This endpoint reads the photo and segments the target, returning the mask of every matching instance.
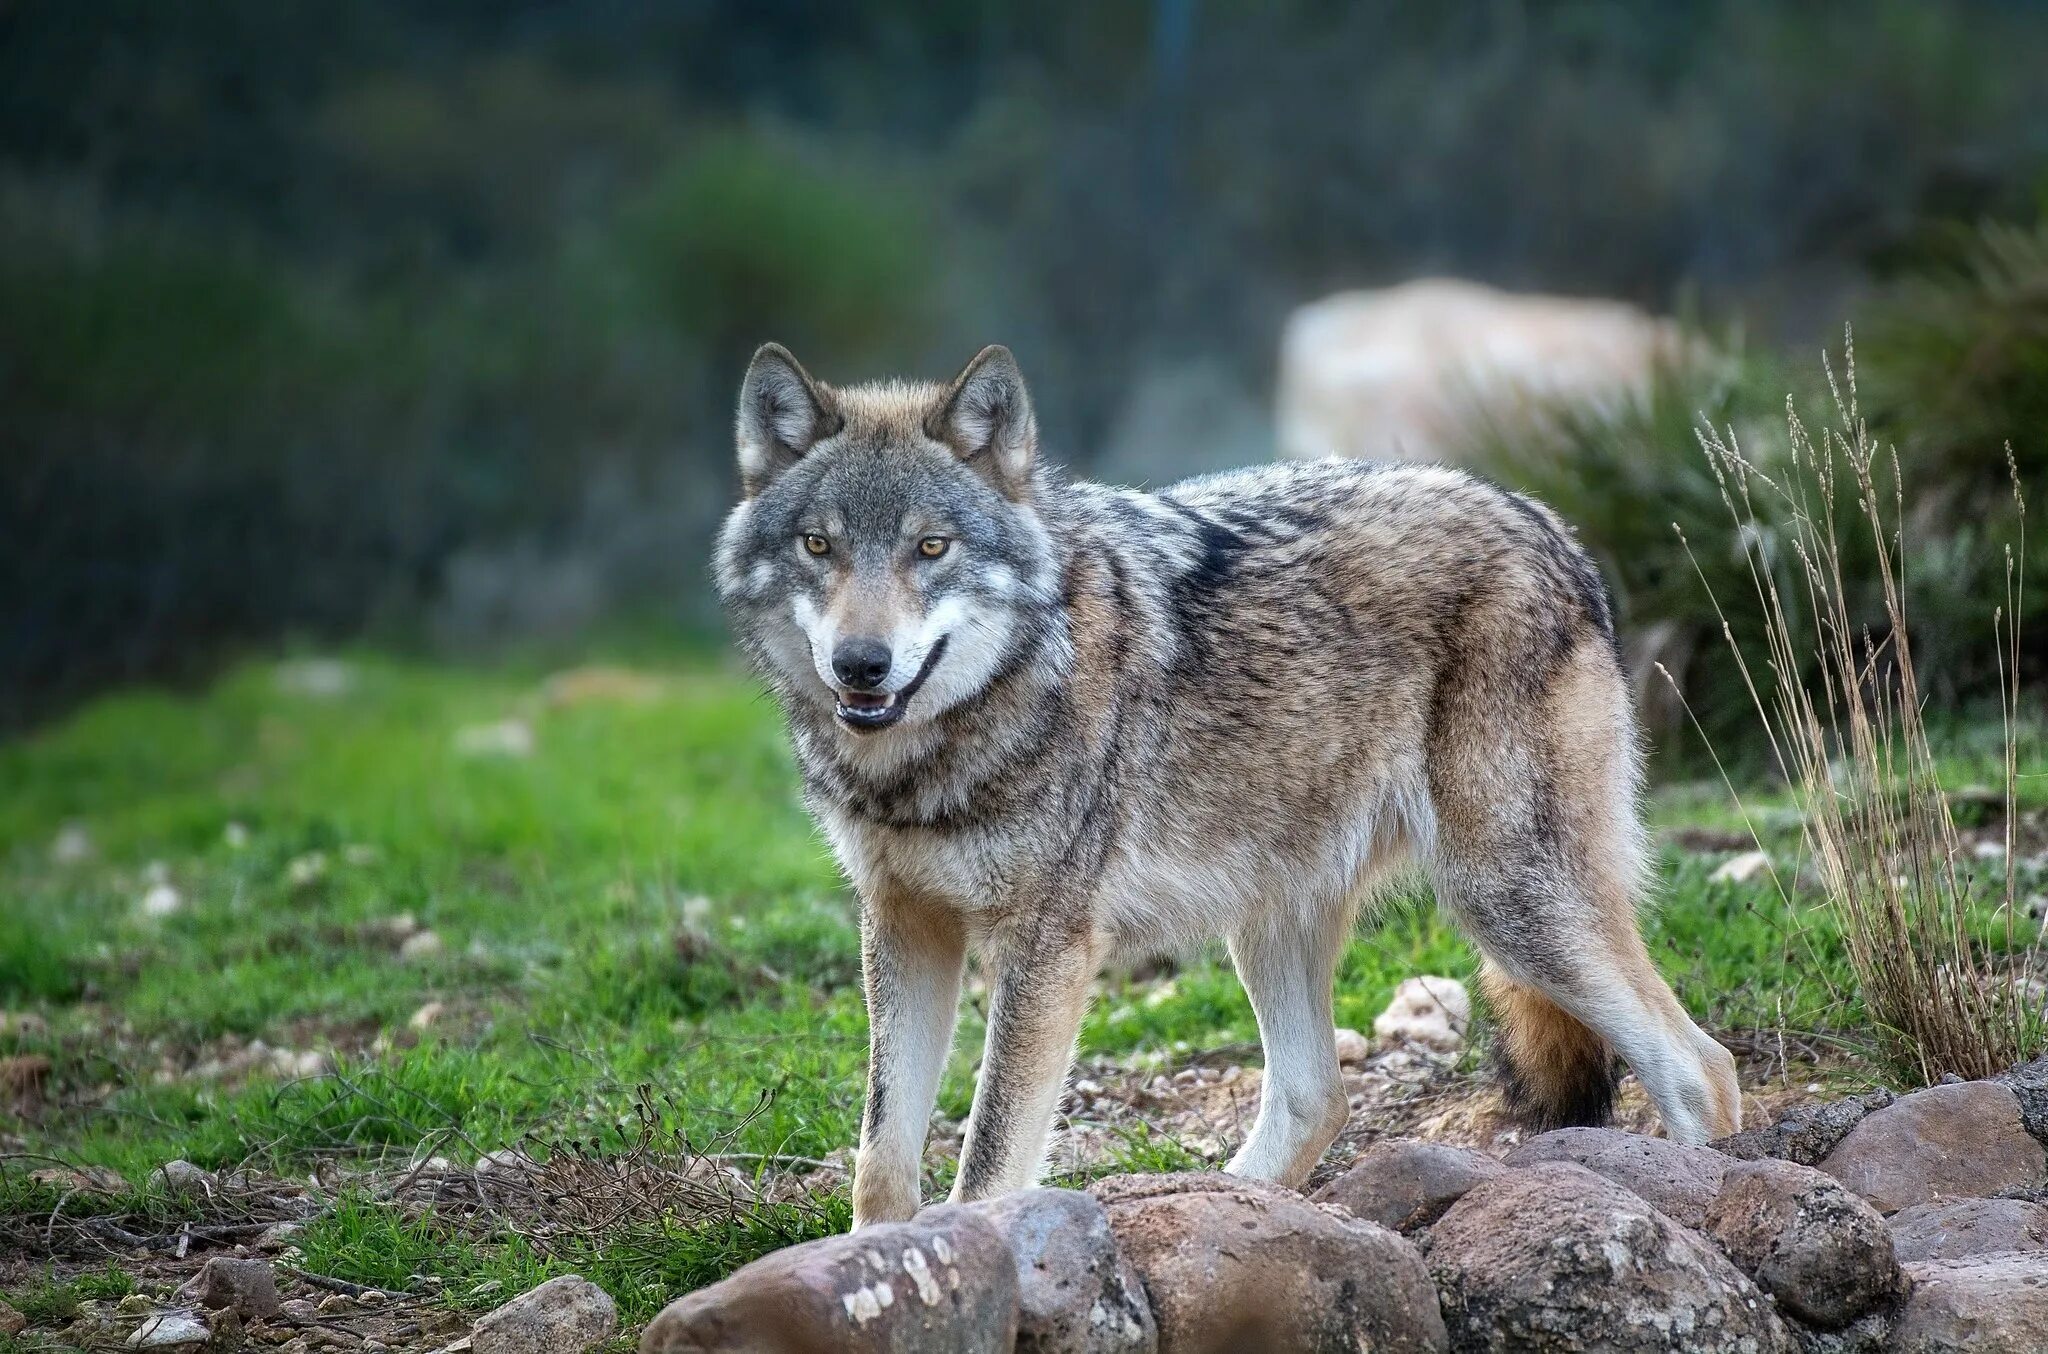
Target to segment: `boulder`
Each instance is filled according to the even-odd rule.
[[[1688,1227],[1699,1227],[1731,1161],[1715,1151],[1612,1128],[1573,1127],[1543,1133],[1524,1142],[1505,1157],[1508,1166],[1521,1167],[1547,1162],[1573,1162],[1639,1196],[1676,1221]]]
[[[1916,1205],[1900,1210],[1888,1219],[1894,1245],[1900,1261],[1957,1260],[1990,1253],[2048,1250],[2048,1206],[2020,1199],[1972,1199]]]
[[[1285,458],[1316,459],[1333,455],[1395,461],[1453,461],[1471,449],[1477,432],[1526,427],[1556,402],[1614,410],[1644,397],[1656,369],[1665,363],[1705,361],[1707,355],[1672,322],[1616,301],[1506,292],[1457,278],[1421,278],[1379,290],[1336,293],[1296,310],[1285,323],[1278,362],[1275,408],[1279,449]]]
[[[1978,1197],[2048,1183],[2048,1154],[2023,1126],[2018,1099],[2009,1088],[1982,1080],[1938,1086],[1910,1094],[1860,1120],[1819,1166],[1886,1213],[1943,1198]]]
[[[471,1335],[474,1354],[581,1354],[611,1339],[618,1332],[619,1322],[615,1303],[603,1289],[578,1275],[565,1275],[545,1282],[488,1313],[477,1321]]]
[[[1427,1268],[1412,1244],[1384,1228],[1278,1187],[1221,1174],[1112,1177],[1090,1188],[1104,1205],[1120,1248],[1142,1277],[1157,1321],[1160,1354],[1223,1354],[1227,1351],[1257,1350],[1275,1354],[1328,1350],[1425,1351],[1445,1349],[1445,1330]]]
[[[1889,1090],[1879,1090],[1827,1103],[1807,1102],[1788,1108],[1771,1124],[1752,1128],[1711,1144],[1727,1156],[1750,1160],[1769,1158],[1790,1160],[1802,1165],[1816,1166],[1868,1115],[1893,1103],[1897,1097]]]
[[[1118,1250],[1105,1209],[1095,1197],[1079,1191],[1043,1188],[1023,1191],[973,1207],[998,1228],[1014,1258],[1020,1295],[1016,1347],[1020,1354],[1148,1354],[1157,1348],[1157,1332],[1141,1280]]]
[[[1407,1234],[1428,1225],[1472,1188],[1508,1169],[1498,1161],[1476,1150],[1441,1143],[1409,1140],[1380,1143],[1366,1150],[1346,1172],[1327,1184],[1313,1196],[1315,1201],[1340,1207],[1357,1217]]]
[[[244,1318],[270,1318],[280,1311],[280,1300],[272,1264],[267,1260],[214,1256],[207,1260],[197,1279],[197,1296],[201,1305],[209,1308],[234,1310]]]
[[[1746,1354],[1791,1349],[1790,1336],[1771,1304],[1749,1279],[1709,1242],[1660,1213],[1639,1196],[1575,1163],[1554,1160],[1507,1172],[1467,1192],[1431,1229],[1429,1259],[1453,1349],[1460,1351],[1742,1351]]]
[[[1016,1265],[998,1227],[974,1208],[957,1206],[928,1207],[910,1222],[881,1224],[776,1251],[741,1268],[726,1279],[674,1301],[647,1326],[640,1339],[641,1354],[766,1354],[881,1354],[969,1354],[1013,1349],[1018,1330],[1019,1295]]]
[[[1888,1347],[1900,1354],[1948,1354],[1952,1351],[1972,1351],[1976,1354],[2036,1354],[2048,1346],[2048,1254],[2030,1252],[1983,1255],[1955,1261],[1922,1261],[1905,1266],[1912,1287]]]
[[[2023,1121],[2030,1134],[2043,1143],[2048,1145],[2048,1054],[2009,1070],[1994,1080],[2012,1090],[2020,1103]]]
[[[1405,979],[1398,985],[1386,1008],[1374,1020],[1374,1036],[1384,1045],[1411,1044],[1441,1052],[1454,1052],[1462,1047],[1471,1020],[1471,1001],[1464,984],[1448,977],[1428,975]]]
[[[1888,1302],[1900,1289],[1900,1271],[1883,1217],[1829,1175],[1783,1160],[1737,1163],[1725,1173],[1721,1190],[1706,1209],[1705,1228],[1734,1262],[1776,1300],[1780,1310],[1804,1322],[1831,1329],[1844,1327]]]

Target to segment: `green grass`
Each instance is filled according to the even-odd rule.
[[[853,1141],[866,1051],[853,902],[801,807],[776,712],[745,680],[706,658],[674,659],[655,699],[549,707],[536,670],[439,668],[359,655],[350,692],[324,699],[283,690],[271,665],[246,666],[202,694],[119,693],[0,753],[0,1011],[41,1014],[48,1031],[0,1036],[0,1050],[51,1056],[48,1102],[1,1126],[35,1152],[120,1172],[127,1194],[75,1197],[65,1206],[171,1219],[190,1206],[143,1183],[170,1158],[304,1177],[313,1168],[359,1171],[438,1152],[461,1164],[532,1135],[619,1151],[638,1130],[639,1087],[654,1087],[661,1134],[730,1152],[822,1158]],[[633,1316],[772,1247],[845,1225],[845,1199],[759,1209],[732,1225],[671,1219],[591,1245],[536,1246],[435,1212],[390,1207],[367,1185],[350,1189],[298,1239],[307,1267],[368,1284],[404,1286],[418,1273],[439,1275],[451,1302],[482,1301],[547,1273],[574,1267],[601,1281]],[[1710,884],[1711,863],[1667,853],[1650,941],[1687,1005],[1713,1028],[1855,1029],[1822,927],[1790,912],[1767,887]],[[1083,1054],[1180,1056],[1256,1040],[1254,1019],[1218,948],[1184,965],[1167,989],[1111,977],[1083,1028]],[[1338,1022],[1366,1029],[1399,980],[1421,971],[1470,976],[1472,954],[1422,896],[1399,898],[1347,950],[1339,979]],[[188,1075],[194,1064],[257,1037],[276,1047],[329,1053],[331,1074],[205,1081]],[[458,731],[511,717],[531,722],[531,757],[463,755]],[[940,1098],[946,1114],[966,1114],[980,1024],[970,1008]],[[0,1162],[0,1213],[47,1214],[58,1193]],[[1194,1163],[1177,1142],[1139,1134],[1114,1164],[1153,1170]],[[1679,789],[1659,802],[1664,820],[1728,822],[1718,793]],[[442,938],[438,955],[407,961],[382,927],[404,913]],[[94,842],[90,859],[59,864],[50,843],[73,822]],[[161,918],[140,909],[152,877],[168,878],[184,903]],[[408,1023],[431,1000],[445,1013],[423,1034]],[[1972,752],[1957,779],[1988,779],[1990,762]]]

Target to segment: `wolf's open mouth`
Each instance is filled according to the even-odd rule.
[[[946,648],[947,638],[942,636],[932,647],[916,675],[900,690],[892,693],[837,690],[837,716],[844,725],[858,731],[870,731],[888,727],[901,719],[908,704],[936,666]]]

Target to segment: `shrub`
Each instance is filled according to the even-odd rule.
[[[1837,421],[1814,431],[1789,401],[1784,452],[1764,465],[1744,452],[1734,432],[1703,424],[1699,437],[1751,572],[1751,589],[1764,640],[1760,664],[1730,633],[1730,647],[1763,731],[1796,799],[1819,894],[1835,917],[1881,1059],[1896,1075],[1927,1085],[1947,1075],[1987,1077],[2030,1056],[2042,1043],[2042,1015],[2023,969],[2003,956],[2021,947],[2011,835],[2015,820],[2019,619],[2012,610],[2017,581],[2009,555],[2004,608],[1985,598],[1977,608],[2001,668],[2006,838],[2001,879],[1984,878],[1956,828],[1926,725],[1905,587],[1909,482],[1899,459],[1881,448],[1859,410],[1852,347],[1843,384],[1829,380]],[[1864,625],[1860,583],[1872,583],[1882,598],[1883,628]],[[2010,480],[2017,510],[2014,534],[2023,551],[2024,506],[2015,469]],[[1852,541],[1866,548],[1868,573],[1847,548]],[[1735,604],[1735,595],[1715,594],[1715,608]]]

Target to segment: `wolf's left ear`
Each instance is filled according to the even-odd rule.
[[[998,344],[984,348],[961,372],[928,422],[927,431],[934,439],[949,445],[960,459],[979,471],[1005,496],[1019,500],[1028,494],[1037,445],[1035,420],[1023,378],[1011,350]]]
[[[841,423],[829,390],[816,382],[784,347],[769,342],[758,348],[743,380],[735,423],[735,430],[742,491],[749,499],[760,492],[773,478],[801,458],[817,442],[837,431]]]

